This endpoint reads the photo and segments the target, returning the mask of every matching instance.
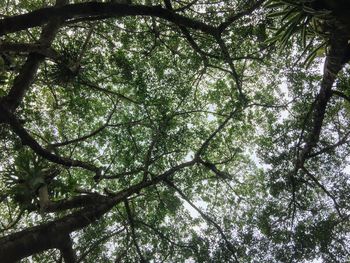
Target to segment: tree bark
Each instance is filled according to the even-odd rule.
[[[7,263],[14,262],[34,254],[42,252],[46,250],[55,248],[60,249],[62,243],[70,233],[81,229],[89,225],[102,217],[106,213],[112,209],[115,205],[123,201],[128,197],[139,192],[143,189],[150,186],[155,185],[182,169],[193,165],[197,162],[193,161],[188,162],[177,165],[158,176],[150,180],[141,182],[115,194],[115,195],[97,202],[92,206],[88,206],[67,216],[42,225],[37,226],[0,238],[0,256],[1,262]]]
[[[14,112],[15,110],[20,104],[27,91],[31,85],[34,79],[40,64],[45,58],[43,55],[36,53],[30,53],[26,61],[22,67],[19,73],[14,80],[14,83],[9,92],[8,95],[3,98],[2,97],[0,102],[4,104],[10,111]],[[39,44],[43,50],[50,48],[51,45],[56,35],[58,30],[64,21],[61,17],[52,17],[48,19],[48,23],[42,30],[39,42]],[[56,8],[64,6],[69,0],[57,0],[56,4]],[[5,21],[0,19],[0,29],[1,27],[1,23]]]
[[[86,2],[88,3],[82,3],[66,5],[61,7],[53,7],[43,8],[24,14],[10,17],[0,20],[0,36],[3,35],[38,26],[41,26],[47,23],[51,18],[60,18],[67,20],[74,18],[86,18],[94,16],[119,17],[132,16],[152,16],[161,18],[173,23],[211,34],[216,31],[216,28],[199,21],[177,14],[170,10],[165,9],[160,6],[153,6],[135,5],[112,3]]]
[[[67,236],[72,232],[84,228],[100,218],[113,207],[116,202],[114,200],[110,200],[109,202],[98,205],[100,206],[89,207],[57,220],[9,235],[0,239],[0,254],[1,262],[14,262],[29,256],[46,250],[55,248],[60,249],[62,245],[62,242],[66,242]]]
[[[316,97],[315,101],[309,133],[305,141],[305,145],[299,153],[296,168],[298,169],[303,167],[305,161],[309,156],[314,148],[318,143],[325,116],[327,106],[329,101],[333,94],[332,88],[338,74],[348,60],[344,60],[347,54],[349,47],[348,43],[348,39],[346,35],[343,31],[339,30],[340,31],[335,30],[332,34],[330,38],[330,46],[329,51],[326,57],[324,68],[323,76],[320,90]]]

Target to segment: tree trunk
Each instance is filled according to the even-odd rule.
[[[29,256],[46,250],[55,248],[60,249],[62,248],[62,244],[65,244],[70,233],[83,228],[102,217],[102,215],[109,211],[116,202],[109,202],[93,207],[89,207],[57,220],[25,230],[13,234],[0,239],[0,256],[1,262],[7,263],[14,262]]]
[[[339,30],[332,33],[332,35],[330,38],[330,46],[329,51],[326,57],[320,91],[316,97],[313,112],[309,133],[306,139],[305,144],[299,155],[297,164],[297,168],[301,168],[313,149],[318,143],[325,116],[327,105],[333,93],[332,90],[333,85],[337,77],[337,75],[348,61],[347,54],[349,50],[348,40],[347,36],[343,31]]]

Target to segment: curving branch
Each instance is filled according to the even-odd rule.
[[[181,12],[185,11],[198,2],[198,0],[194,0],[185,5],[181,7],[174,9],[175,12]]]
[[[60,7],[52,7],[42,8],[25,14],[4,18],[0,20],[0,36],[22,30],[44,25],[51,19],[61,19],[65,21],[78,18],[89,18],[95,16],[119,17],[132,16],[149,16],[161,18],[178,25],[182,25],[187,27],[207,33],[212,34],[216,31],[216,28],[194,19],[189,18],[158,6],[133,5],[116,3],[110,2],[106,3],[96,2],[88,2],[84,3],[71,4]]]
[[[230,70],[230,73],[234,80],[240,97],[243,97],[242,85],[242,81],[237,71],[233,62],[233,60],[229,51],[225,43],[222,39],[220,35],[216,35],[215,38],[221,50],[222,54],[222,56],[225,61],[229,66]]]
[[[140,103],[122,94],[115,91],[109,90],[105,88],[101,88],[101,87],[92,83],[84,81],[81,81],[80,83],[86,86],[95,90],[103,92],[103,93],[111,95],[121,99],[127,101],[131,102],[135,104],[140,104]]]
[[[350,97],[343,93],[343,92],[335,90],[332,90],[332,95],[334,95],[338,96],[342,98],[348,102],[350,103]]]
[[[125,176],[132,175],[136,174],[145,170],[145,168],[143,167],[139,167],[141,168],[137,168],[133,170],[123,172],[115,174],[109,175],[104,175],[99,178],[101,179],[117,179]]]
[[[26,210],[20,210],[20,211],[14,220],[8,224],[7,225],[3,225],[1,222],[2,228],[1,230],[0,228],[0,233],[1,233],[10,229],[13,227],[19,222],[23,215],[25,211]]]
[[[322,149],[314,153],[310,153],[307,159],[323,154],[328,152],[342,145],[349,143],[350,141],[348,138],[350,134],[350,132],[348,132],[336,143],[329,146],[325,147]]]
[[[218,28],[218,32],[221,34],[222,33],[233,23],[243,17],[249,15],[254,11],[260,7],[266,0],[259,0],[257,1],[253,1],[254,4],[247,8],[247,9],[232,15],[226,19],[226,21],[220,24]]]
[[[0,123],[4,123],[9,124],[12,129],[17,136],[21,139],[23,145],[27,145],[36,153],[40,156],[52,162],[63,165],[67,167],[79,167],[96,173],[97,174],[101,174],[101,169],[97,167],[90,163],[59,156],[50,152],[50,151],[42,147],[27,131],[22,125],[20,121],[16,117],[16,116],[0,103]]]
[[[56,59],[58,56],[57,52],[54,49],[45,47],[45,46],[39,44],[23,43],[12,43],[6,42],[0,44],[0,51],[3,52],[24,53],[35,53],[52,59]]]
[[[87,226],[99,218],[113,207],[114,202],[109,202],[107,203],[103,203],[98,206],[92,208],[90,207],[86,208],[54,221],[37,226],[0,238],[0,257],[3,262],[15,262],[21,259],[36,253],[39,253],[48,249],[56,248],[60,249],[62,245],[62,241],[66,239],[70,232],[78,230]]]
[[[220,58],[218,56],[212,55],[203,51],[191,35],[190,31],[188,30],[186,26],[181,25],[177,26],[179,27],[185,38],[194,51],[197,52],[202,59],[205,65],[209,64],[208,63],[208,57]],[[172,11],[174,11],[170,0],[164,0],[164,1],[166,8]]]
[[[174,241],[167,236],[154,226],[150,224],[140,220],[136,220],[134,221],[141,225],[150,229],[157,235],[162,239],[166,241],[174,246],[181,248],[192,248],[194,247],[189,244],[181,244]]]
[[[201,164],[210,170],[219,178],[223,179],[227,179],[231,177],[228,173],[224,172],[219,170],[215,164],[211,162],[203,160],[204,159],[199,158],[199,163]]]
[[[95,130],[88,134],[81,137],[66,141],[57,143],[50,144],[51,147],[59,147],[68,145],[74,143],[85,141],[85,140],[94,136],[101,132],[110,125],[109,124],[109,123],[112,117],[115,112],[116,107],[115,106],[107,118],[106,122],[101,126]]]

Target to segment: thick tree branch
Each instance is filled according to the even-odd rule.
[[[88,2],[84,3],[72,4],[60,7],[50,7],[38,9],[29,13],[0,19],[0,35],[11,33],[30,28],[43,25],[53,18],[60,18],[64,20],[67,20],[75,18],[88,18],[92,16],[109,16],[114,17],[137,16],[148,16],[159,17],[175,24],[184,26],[207,33],[212,34],[216,31],[216,28],[199,21],[177,14],[160,6],[153,6],[133,5],[113,3]]]
[[[13,112],[20,104],[27,91],[34,80],[35,75],[39,67],[40,63],[44,60],[44,56],[40,54],[36,53],[30,53],[27,59],[16,78],[15,77],[14,83],[7,96],[1,98],[1,102],[6,104],[7,107]],[[46,21],[47,25],[43,29],[40,37],[39,44],[43,49],[47,49],[50,47],[59,28],[63,24],[63,19],[59,17],[51,17]],[[58,0],[55,8],[59,8],[68,2],[68,0]],[[0,29],[2,22],[7,19],[11,19],[11,17],[0,20]],[[14,26],[8,24],[7,26]],[[6,29],[6,21],[5,23],[5,27]]]
[[[226,125],[233,117],[239,110],[240,109],[236,109],[232,111],[229,116],[226,117],[226,118],[211,135],[205,140],[197,151],[196,154],[196,158],[200,157],[208,147],[211,141],[220,131],[224,129]]]
[[[49,203],[45,210],[45,212],[61,212],[70,209],[81,208],[89,206],[94,206],[104,202],[108,201],[108,197],[96,193],[92,193],[94,194],[81,195],[73,197],[69,199],[61,200],[57,201],[53,201]]]
[[[57,220],[21,231],[4,237],[0,239],[0,257],[3,262],[14,262],[31,255],[48,249],[61,247],[61,242],[65,239],[67,235],[73,231],[83,228],[87,226],[99,218],[113,207],[114,202],[108,202],[92,208],[87,208]]]
[[[34,80],[35,75],[39,67],[40,62],[42,62],[44,58],[43,56],[37,53],[31,53],[22,67],[19,74],[17,76],[14,81],[14,83],[7,96],[1,98],[1,103],[6,103],[6,104],[12,112],[18,107],[22,100],[26,92]]]
[[[179,171],[187,167],[193,166],[196,162],[192,160],[192,161],[180,164],[171,168],[162,174],[147,181],[144,181],[119,192],[94,206],[89,206],[81,210],[64,217],[42,225],[37,226],[0,238],[0,257],[3,262],[13,262],[34,254],[53,248],[59,248],[61,240],[62,239],[72,232],[84,228],[100,218],[117,204],[124,201],[128,197],[139,192],[143,189],[150,186],[155,185]]]
[[[54,59],[55,59],[59,56],[58,55],[56,51],[50,48],[44,47],[45,46],[39,44],[21,43],[1,43],[0,46],[0,52],[27,53],[34,53],[47,57]]]
[[[76,263],[77,261],[77,257],[75,252],[73,248],[73,244],[72,240],[68,234],[66,237],[62,239],[59,249],[65,262],[66,263]]]

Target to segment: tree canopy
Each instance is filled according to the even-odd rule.
[[[350,3],[345,0],[127,0],[99,1],[77,0],[2,0],[0,7],[0,262],[298,262],[348,262],[350,258],[350,157],[350,66]]]

